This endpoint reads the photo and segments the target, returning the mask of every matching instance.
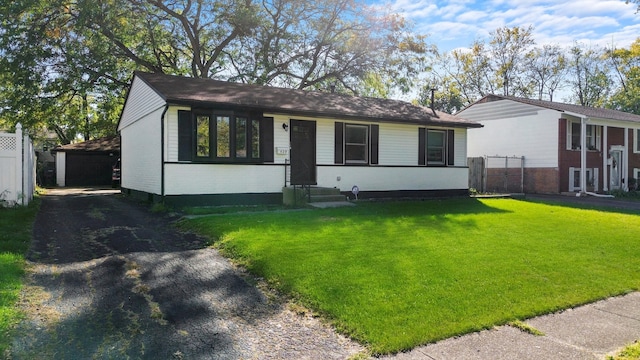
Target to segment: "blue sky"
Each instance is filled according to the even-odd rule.
[[[414,24],[417,33],[429,34],[428,42],[437,46],[440,51],[449,51],[456,48],[467,47],[475,40],[488,40],[491,32],[500,27],[509,26],[534,27],[533,35],[537,45],[552,44],[563,46],[571,46],[575,41],[592,46],[605,46],[628,47],[636,38],[640,37],[640,14],[635,13],[636,5],[625,4],[624,0],[456,0],[449,1],[430,0],[366,0],[370,4],[390,8],[392,12],[400,13]]]

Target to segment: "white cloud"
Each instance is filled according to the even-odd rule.
[[[415,24],[416,31],[430,34],[430,40],[442,50],[446,51],[459,47],[467,47],[476,39],[488,39],[491,33],[500,27],[509,26],[527,27],[531,25],[534,29],[533,35],[538,45],[550,43],[568,47],[576,41],[595,44],[627,46],[640,36],[640,14],[635,14],[636,6],[632,4],[625,4],[624,0],[586,0],[574,1],[552,0],[492,0],[488,1],[476,0],[395,0],[390,4],[392,11],[400,12]],[[385,0],[366,0],[379,5]]]

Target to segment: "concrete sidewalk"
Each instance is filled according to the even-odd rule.
[[[466,359],[482,360],[543,359],[549,360],[560,359],[604,359],[606,355],[611,355],[621,348],[640,339],[640,293],[636,292],[627,295],[608,299],[580,307],[530,319],[524,322],[543,333],[545,336],[535,336],[510,326],[504,326],[446,340],[416,348],[409,352],[383,357],[383,359],[409,360],[420,359],[432,360],[451,359],[461,360]]]

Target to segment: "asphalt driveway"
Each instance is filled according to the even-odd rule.
[[[54,189],[44,196],[33,228],[33,239],[28,258],[31,262],[28,285],[23,293],[22,305],[28,313],[28,318],[20,324],[10,357],[14,359],[122,359],[246,359],[250,358],[297,359],[343,359],[364,350],[361,346],[339,335],[312,316],[292,312],[282,300],[260,290],[254,282],[212,249],[205,248],[203,239],[176,231],[171,223],[177,219],[175,215],[150,213],[148,207],[123,198],[116,191],[93,189]]]

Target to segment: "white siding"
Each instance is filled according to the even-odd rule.
[[[380,124],[379,141],[379,165],[393,165],[414,166],[418,165],[419,140],[418,127],[415,125],[389,124]]]
[[[161,129],[161,117],[165,107],[161,107],[121,130],[121,167],[122,175],[121,184],[123,188],[141,191],[154,194],[160,194],[161,190],[161,142],[162,138]]]
[[[288,149],[286,154],[278,154],[276,150],[277,148],[290,149],[289,131],[283,128],[282,124],[286,124],[289,125],[289,117],[282,115],[273,115],[265,114],[265,117],[274,117],[274,162],[278,164],[284,164],[289,158],[289,151]]]
[[[142,80],[137,77],[134,77],[121,117],[118,127],[118,132],[135,122],[147,116],[152,112],[165,105],[165,101],[151,88]]]
[[[454,149],[454,165],[456,166],[467,167],[467,138],[468,130],[465,128],[456,128],[454,141],[455,142]],[[475,131],[477,129],[468,129],[471,131]]]
[[[407,190],[433,190],[468,189],[468,168],[440,167],[382,167],[330,166],[320,166],[318,170],[318,185],[325,187],[336,187],[343,191],[350,191],[355,184],[362,191],[384,191]]]
[[[225,194],[242,193],[279,193],[284,185],[284,165],[248,165],[226,164],[166,164],[165,169],[165,195]]]
[[[335,160],[335,121],[327,120],[317,121],[316,142],[317,160],[317,164],[334,164]]]
[[[191,109],[187,107],[170,106],[167,111],[165,117],[165,133],[166,131],[165,140],[165,157],[166,161],[173,162],[178,162],[178,111],[183,110],[190,111]]]
[[[467,136],[468,156],[525,156],[525,167],[537,168],[546,167],[554,168],[558,167],[558,119],[562,116],[558,111],[540,108],[507,100],[477,104],[459,113],[461,117],[483,123],[483,128],[469,130]]]
[[[466,129],[455,129],[455,165],[461,168],[442,168],[418,166],[418,125],[381,123],[379,136],[379,166],[354,166],[334,165],[334,152],[335,122],[370,124],[363,122],[273,114],[264,114],[264,117],[274,117],[274,163],[283,165],[290,157],[289,151],[285,154],[278,154],[277,148],[290,149],[290,132],[282,128],[283,123],[289,125],[291,119],[312,121],[316,121],[316,153],[318,186],[337,187],[344,191],[350,191],[353,185],[358,185],[364,191],[430,190],[466,189],[468,185],[468,171],[466,167]],[[276,165],[204,164],[165,164],[165,195],[259,193],[279,193],[284,183],[284,167]],[[172,106],[167,112],[166,141],[167,161],[177,162],[177,112],[180,108]],[[124,182],[122,187],[129,187]]]

